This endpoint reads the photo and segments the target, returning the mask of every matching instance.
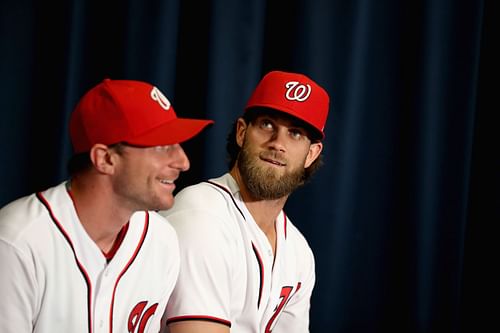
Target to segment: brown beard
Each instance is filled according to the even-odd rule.
[[[302,168],[297,169],[280,176],[274,170],[262,167],[257,164],[248,147],[245,140],[242,148],[238,156],[237,162],[242,178],[245,183],[247,188],[253,197],[258,200],[272,200],[281,198],[287,196],[300,186],[304,184],[304,180],[305,170]]]

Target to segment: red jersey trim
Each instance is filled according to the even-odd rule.
[[[256,247],[252,241],[252,246],[259,268],[260,274],[259,293],[257,305],[257,308],[261,307],[260,306],[262,296],[264,280],[264,267],[261,256],[260,255]]]
[[[112,247],[107,253],[103,251],[102,250],[103,254],[109,263],[112,259],[120,247],[126,234],[128,230],[129,225],[128,221],[121,229],[118,234],[114,242]]]
[[[206,321],[218,323],[226,326],[231,327],[231,323],[230,321],[215,317],[210,316],[198,315],[187,315],[185,316],[180,316],[174,317],[167,319],[167,324],[184,321]]]
[[[287,221],[287,216],[283,211],[284,221],[284,231],[285,241],[287,238],[287,227],[288,219]]]
[[[92,313],[91,309],[92,299],[92,286],[90,278],[83,265],[79,261],[76,255],[75,249],[73,244],[68,234],[54,214],[50,204],[40,191],[36,195],[37,199],[44,205],[47,210],[51,219],[54,223],[57,228],[66,240],[72,251],[76,263],[80,271],[83,276],[88,288],[87,293],[87,298],[88,328],[88,332],[92,333]]]
[[[230,197],[234,205],[238,210],[245,221],[246,221],[246,219],[243,213],[237,204],[232,194],[229,189],[228,189],[222,185],[219,184],[212,181],[205,181],[205,182],[217,187],[221,189],[227,193]]]
[[[117,287],[120,280],[137,257],[138,254],[143,245],[145,239],[148,232],[149,226],[149,213],[145,210],[145,216],[143,233],[134,253],[122,271],[118,276],[114,286],[111,303],[110,310],[110,319],[109,317],[110,332],[114,331],[113,330],[113,326],[112,324],[114,304],[116,292]]]

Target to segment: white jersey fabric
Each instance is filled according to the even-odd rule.
[[[0,333],[67,333],[130,332],[137,333],[150,332],[159,333],[161,318],[178,275],[179,265],[178,241],[175,232],[165,219],[154,212],[137,212],[130,219],[128,229],[120,246],[109,263],[97,245],[88,235],[79,221],[72,201],[64,182],[55,187],[14,201],[0,210],[0,294],[2,298],[0,305]]]
[[[299,333],[309,332],[309,321],[310,299],[315,281],[315,270],[313,253],[304,237],[288,219],[284,212],[280,212],[276,222],[277,244],[275,256],[266,236],[253,219],[241,198],[238,185],[228,172],[222,177],[185,188],[177,194],[173,208],[161,213],[165,215],[177,231],[181,255],[181,267],[178,281],[167,306],[167,323],[188,320],[208,320],[224,324],[231,327],[231,332],[240,333]]]

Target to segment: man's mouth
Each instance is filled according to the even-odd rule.
[[[275,165],[280,166],[285,166],[287,165],[286,160],[279,158],[276,157],[275,154],[261,154],[260,157],[262,160]]]

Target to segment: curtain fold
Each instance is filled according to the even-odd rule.
[[[172,103],[179,117],[213,118],[216,124],[183,146],[191,159],[191,169],[182,175],[177,188],[226,172],[225,139],[236,117],[240,115],[253,88],[266,72],[273,69],[302,72],[324,86],[331,96],[331,111],[325,130],[324,165],[312,181],[291,196],[285,208],[295,225],[304,233],[316,255],[317,279],[311,306],[311,332],[362,333],[395,331],[411,333],[479,332],[478,327],[498,328],[491,311],[482,303],[497,282],[486,280],[492,268],[490,257],[498,248],[485,240],[493,234],[490,226],[499,219],[499,135],[494,120],[493,83],[493,23],[498,19],[487,1],[454,1],[444,0],[403,2],[391,0],[273,1],[119,1],[75,0],[59,4],[26,0],[0,2],[0,71],[2,79],[0,94],[2,149],[0,205],[66,179],[66,163],[72,152],[66,127],[69,115],[82,93],[105,78],[147,80],[160,88]]]

